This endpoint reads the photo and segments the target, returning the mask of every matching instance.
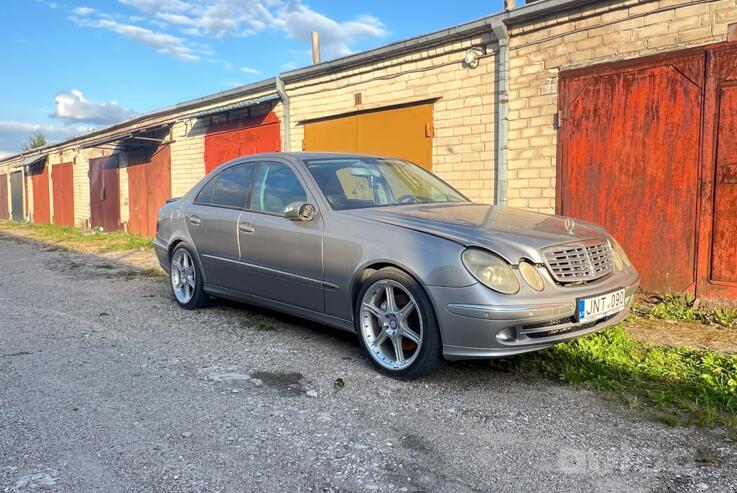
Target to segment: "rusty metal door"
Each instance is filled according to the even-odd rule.
[[[129,221],[128,226],[130,231],[141,235],[152,236],[156,234],[156,225],[159,209],[171,196],[171,168],[170,147],[167,143],[154,148],[127,151],[128,163],[127,168],[129,196]]]
[[[232,159],[256,153],[275,152],[281,150],[280,129],[279,120],[272,111],[263,117],[247,120],[241,120],[213,126],[205,137],[205,165],[206,173],[210,172],[218,166]]]
[[[51,172],[53,199],[53,223],[57,225],[68,226],[74,226],[74,192],[73,169],[73,162],[68,162],[54,165]]]
[[[0,174],[0,220],[6,220],[10,218],[9,202],[8,189],[8,178],[7,174]]]
[[[93,228],[101,227],[107,231],[120,229],[120,197],[118,169],[119,165],[119,159],[117,154],[111,156],[98,158],[90,159],[89,166],[90,210],[91,211],[90,224]]]
[[[23,173],[19,171],[10,174],[11,188],[11,205],[12,219],[15,221],[23,221],[25,217],[24,208],[24,186]]]
[[[49,187],[49,178],[48,167],[45,163],[39,166],[35,166],[31,167],[30,174],[32,185],[33,200],[32,221],[37,224],[46,224],[51,223]]]
[[[618,63],[561,73],[560,79],[557,194],[557,208],[560,213],[602,224],[622,243],[642,276],[642,286],[645,291],[676,291],[693,290],[695,286],[699,162],[705,55],[700,49],[681,54],[655,57],[633,62]]]
[[[433,106],[430,102],[394,108],[368,111],[305,123],[303,150],[311,151],[355,152],[399,157],[416,163],[429,170],[432,166]]]
[[[701,212],[701,227],[699,263],[699,293],[705,297],[737,299],[737,44],[714,47],[708,51],[708,59],[705,116],[705,127],[703,145],[703,174]]]

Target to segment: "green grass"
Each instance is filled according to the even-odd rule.
[[[564,382],[597,390],[606,395],[615,396],[631,409],[640,409],[643,402],[649,403],[656,419],[670,425],[682,424],[715,425],[724,426],[737,438],[737,355],[727,355],[708,350],[696,350],[684,347],[655,346],[633,340],[622,327],[617,326],[598,333],[518,358],[517,371],[551,377]]]
[[[686,321],[698,321],[709,324],[714,324],[729,328],[737,328],[737,308],[722,307],[718,308],[702,308],[697,306],[693,297],[683,295],[670,294],[662,296],[656,303],[638,303],[633,310],[637,315],[651,319]]]
[[[23,232],[35,239],[62,247],[81,250],[101,252],[151,248],[153,239],[121,231],[105,232],[94,230],[83,230],[78,228],[44,224],[31,224],[8,221],[0,221],[0,229],[10,232]]]

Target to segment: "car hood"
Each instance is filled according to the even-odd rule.
[[[358,209],[347,212],[365,219],[414,230],[440,237],[468,246],[476,246],[488,249],[515,263],[523,256],[537,262],[543,262],[539,251],[545,247],[587,239],[607,237],[606,232],[599,226],[579,220],[573,220],[572,234],[566,226],[566,217],[543,214],[520,209],[471,203],[455,204],[446,203],[404,206],[394,206],[366,209]]]

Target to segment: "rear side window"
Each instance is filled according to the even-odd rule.
[[[208,182],[198,194],[195,202],[202,204],[208,204],[216,206],[239,208],[245,208],[247,203],[249,189],[253,171],[253,165],[243,164],[231,167],[225,170],[213,179]]]

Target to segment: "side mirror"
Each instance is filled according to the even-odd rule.
[[[312,204],[301,202],[295,202],[288,205],[285,209],[284,213],[287,218],[293,221],[312,221],[316,214],[316,208]]]

